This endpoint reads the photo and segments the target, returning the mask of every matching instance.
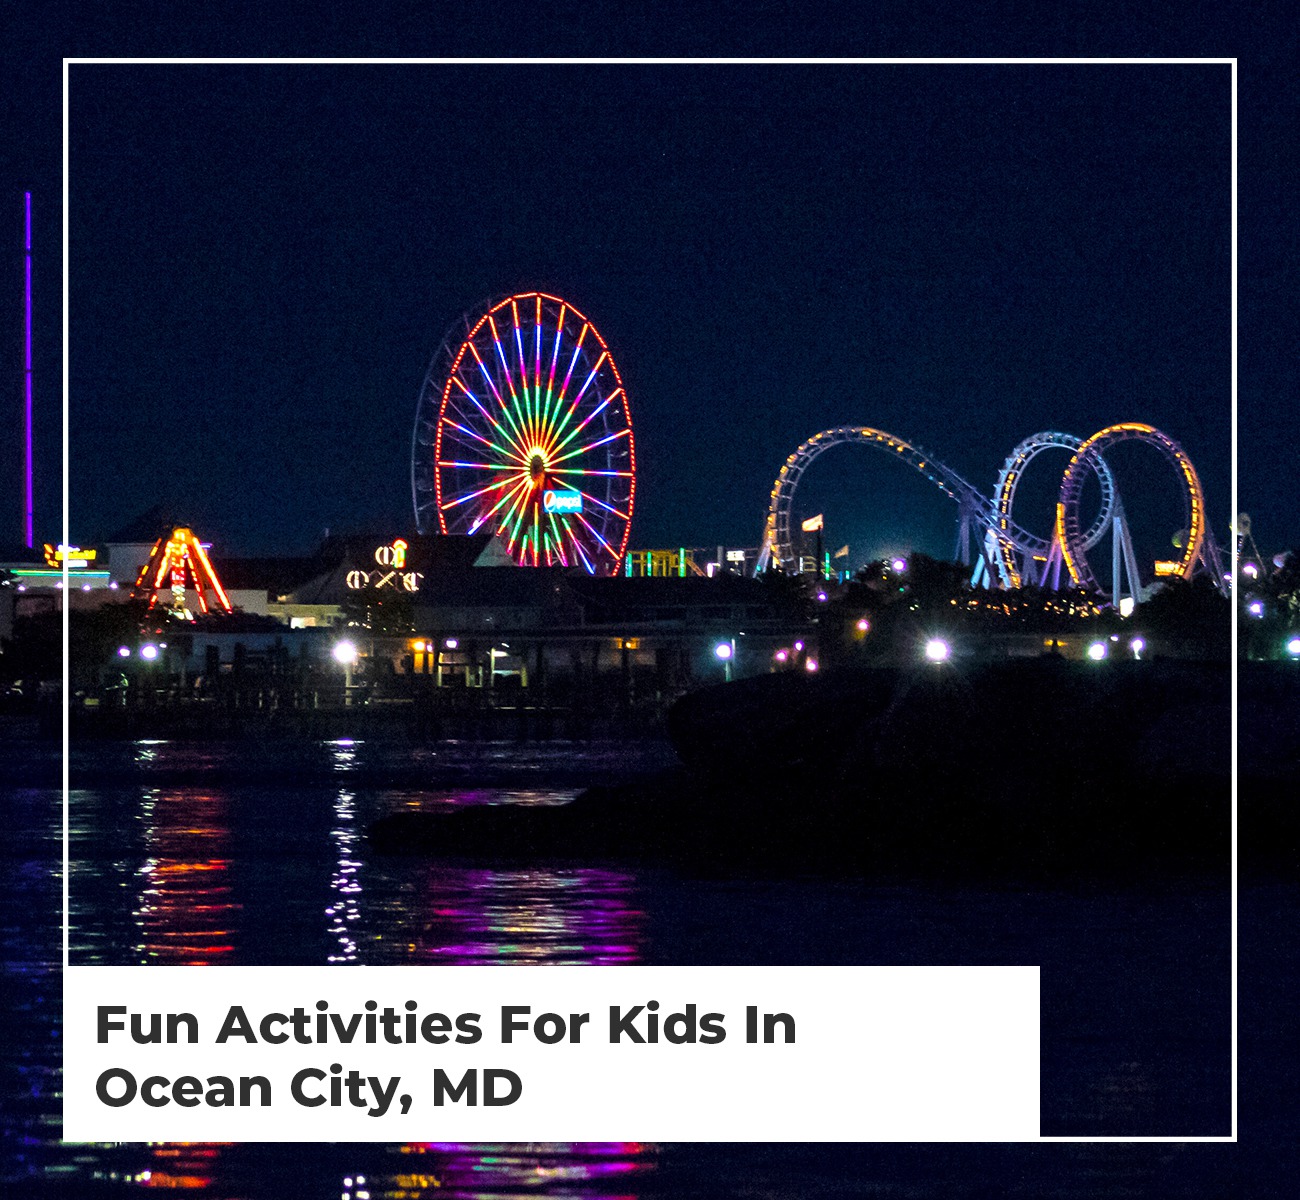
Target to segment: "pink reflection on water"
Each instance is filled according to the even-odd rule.
[[[423,893],[423,904],[411,904],[405,899],[394,916],[405,925],[395,934],[406,943],[403,961],[454,964],[626,964],[641,961],[645,942],[646,913],[636,905],[635,877],[627,873],[591,867],[497,869],[452,867],[431,863],[411,886]]]
[[[430,1196],[503,1200],[517,1196],[590,1197],[602,1200],[636,1200],[636,1193],[624,1190],[628,1181],[653,1172],[657,1165],[657,1147],[651,1143],[522,1143],[518,1144],[408,1143],[398,1149],[406,1161],[394,1172],[371,1177],[355,1176],[344,1180],[344,1193],[354,1200],[363,1189],[376,1200],[417,1200]]]

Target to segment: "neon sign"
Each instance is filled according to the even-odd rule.
[[[83,549],[79,547],[60,544],[56,547],[46,542],[43,547],[45,561],[52,567],[59,567],[66,560],[69,569],[79,569],[96,560],[98,552],[94,549]]]
[[[404,572],[396,570],[382,570],[368,571],[355,569],[348,572],[345,579],[346,586],[351,590],[392,588],[413,593],[419,590],[420,582],[424,576],[424,572]],[[390,549],[388,546],[380,549]]]
[[[400,571],[405,569],[408,545],[405,540],[398,538],[390,545],[384,545],[377,548],[374,553],[375,562],[381,567],[391,567]]]
[[[582,493],[575,490],[556,490],[548,489],[543,494],[543,508],[546,513],[582,513]]]

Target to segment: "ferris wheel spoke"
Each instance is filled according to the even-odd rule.
[[[446,511],[460,506],[476,498],[505,486],[510,481],[506,480],[496,482],[480,489],[457,496],[440,506],[440,511]]]
[[[556,426],[556,434],[557,438],[562,434],[576,413],[586,392],[592,381],[597,375],[601,367],[608,357],[608,351],[603,351],[591,370],[580,389],[571,402],[569,408]]]
[[[500,520],[499,530],[504,531],[512,520],[518,521],[517,514],[521,513],[521,506],[526,504],[530,491],[530,480],[525,477],[492,509],[494,514],[504,507],[505,511]]]
[[[580,488],[575,488],[584,499],[607,511],[617,517],[625,521],[630,520],[630,514],[622,512],[622,511]]]
[[[487,430],[502,435],[510,444],[520,461],[524,460],[523,449],[513,430],[507,426],[495,420],[478,399],[457,376],[452,378],[461,392],[473,405],[475,410],[480,414]],[[447,406],[469,426],[477,423],[473,415],[456,402],[456,398],[449,393],[446,402]]]
[[[597,416],[622,392],[622,387],[617,388],[603,401],[578,425],[565,436],[563,440],[555,446],[554,453],[558,453],[581,433],[584,428]]]
[[[622,471],[575,468],[554,470],[549,473],[559,476],[591,476],[632,478],[634,473],[630,471]]]
[[[625,428],[604,437],[581,448],[570,452],[554,460],[556,462],[563,462],[575,457],[585,454],[594,449],[612,442],[629,434],[631,429]]]
[[[574,513],[573,516],[580,522],[605,550],[609,552],[616,560],[618,556],[617,553],[609,544],[606,540],[586,519],[581,513]]]
[[[525,487],[508,506],[501,523],[500,530],[505,531],[513,520],[513,529],[511,529],[507,549],[513,556],[513,547],[526,518],[529,505],[532,498],[532,487]]]
[[[555,375],[560,347],[563,337],[564,318],[566,306],[562,303],[557,321],[556,334],[553,345],[547,383],[546,395],[543,410],[543,427],[549,426],[550,418],[550,411],[554,396]]]
[[[472,340],[469,344],[469,348],[478,366],[485,382],[500,405],[504,406],[504,402],[497,387],[480,354],[477,346]]]
[[[517,399],[514,392],[513,381],[510,374],[510,369],[501,344],[500,336],[494,318],[489,314],[489,322],[497,358],[503,370],[504,379],[511,394],[512,401]]]
[[[481,357],[476,346],[470,342],[470,346],[484,379],[498,403],[499,408],[509,426],[509,430],[512,440],[523,455],[526,445],[526,436],[519,426],[516,418],[509,405],[505,402],[496,384]],[[494,427],[507,428],[498,418],[488,417],[489,423]]]
[[[466,426],[453,421],[447,420],[446,426],[489,448],[498,452],[518,464],[522,464],[523,460],[521,456],[499,445]]]
[[[516,416],[505,400],[475,345],[471,341],[470,346],[482,374],[498,403],[501,412],[509,423],[515,435],[521,443],[521,453],[527,436],[519,426]],[[493,324],[494,343],[503,366],[505,364],[499,341]],[[513,386],[506,368],[504,380],[514,399]],[[500,423],[494,419],[493,425]]]
[[[551,529],[552,539],[562,566],[569,566],[563,547],[563,536],[559,525],[557,524],[554,513],[547,513]]]
[[[573,372],[582,351],[583,342],[590,327],[588,323],[584,322],[574,347],[559,394],[557,402],[557,412],[562,409],[565,402],[565,396],[572,378]]]
[[[589,574],[595,574],[595,569],[587,555],[572,525],[565,521],[563,527],[568,533],[573,546]]]
[[[491,518],[519,492],[526,489],[531,481],[525,476],[517,481],[513,487],[503,494],[491,508],[478,519],[477,525],[481,525]]]

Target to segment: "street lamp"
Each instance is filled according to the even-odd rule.
[[[937,664],[945,663],[951,657],[951,646],[947,641],[941,638],[930,638],[924,645],[924,655],[927,661]]]
[[[1108,652],[1108,648],[1105,642],[1098,641],[1090,644],[1087,650],[1087,655],[1090,660],[1099,662],[1105,659]]]
[[[735,650],[733,641],[717,643],[714,647],[714,655],[724,664],[724,680],[730,683],[732,676],[732,661]]]
[[[343,666],[345,671],[345,706],[352,704],[352,689],[353,685],[352,670],[358,659],[358,650],[356,644],[346,639],[335,644],[332,650],[332,657]]]

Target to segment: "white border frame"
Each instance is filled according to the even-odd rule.
[[[938,66],[942,65],[1051,66],[1230,66],[1231,111],[1231,320],[1231,401],[1230,474],[1231,512],[1238,512],[1238,99],[1235,92],[1239,61],[1232,57],[1197,59],[957,59],[749,59],[682,59],[675,57],[544,59],[335,59],[250,59],[243,57],[212,59],[88,59],[62,59],[62,381],[62,543],[72,545],[69,527],[69,457],[68,192],[68,76],[72,66],[300,66],[465,66],[504,65],[773,66],[796,65],[859,66]],[[1027,1140],[1138,1143],[1183,1143],[1238,1140],[1238,659],[1238,613],[1235,602],[1231,609],[1231,936],[1231,1134],[1192,1136],[1105,1136],[1051,1136]],[[65,846],[62,867],[62,967],[68,970],[70,941],[69,902],[69,789],[70,711],[68,565],[65,561],[62,594],[62,698],[62,837]],[[1235,601],[1236,544],[1233,540],[1230,558]]]

